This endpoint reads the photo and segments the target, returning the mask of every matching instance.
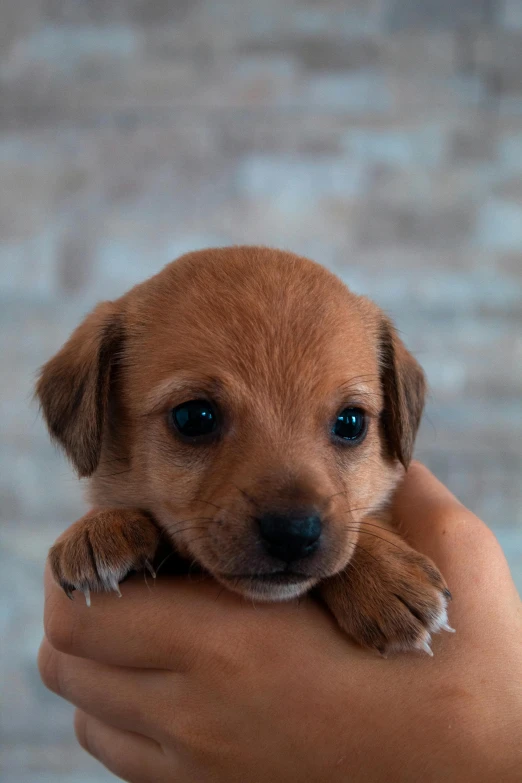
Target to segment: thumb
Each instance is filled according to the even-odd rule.
[[[489,583],[490,592],[494,585],[501,593],[513,589],[508,565],[496,538],[492,532],[480,519],[469,510],[422,464],[414,462],[410,466],[394,497],[392,512],[395,523],[405,538],[414,548],[430,557],[441,570],[453,593],[455,588],[474,592]]]
[[[443,539],[450,524],[465,515],[473,516],[444,485],[420,462],[412,462],[394,497],[392,513],[394,520],[410,543],[423,551],[427,549],[439,549],[444,544]]]

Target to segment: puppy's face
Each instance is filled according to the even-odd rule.
[[[151,512],[182,555],[198,563],[228,587],[249,596],[271,600],[293,597],[346,567],[354,549],[361,519],[385,504],[399,477],[399,463],[408,464],[422,409],[425,382],[420,369],[397,338],[390,324],[372,303],[350,293],[340,281],[317,264],[286,253],[259,248],[232,248],[190,254],[117,301],[100,306],[79,328],[59,354],[44,368],[38,391],[52,434],[63,444],[82,475],[92,475],[92,497],[96,505],[138,506]]]

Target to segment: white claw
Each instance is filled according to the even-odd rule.
[[[434,655],[432,650],[428,641],[425,640],[421,642],[420,647],[423,650],[431,657]]]
[[[113,581],[112,581],[110,586],[120,599],[121,597],[122,599],[122,594],[119,588],[119,583],[115,580]]]
[[[430,646],[432,641],[430,633],[425,633],[416,645],[417,649],[425,651],[430,657],[433,657],[433,653]]]
[[[448,625],[450,624],[447,623],[443,623],[441,626],[441,630],[444,630],[451,633],[455,633],[456,631],[455,629]]]
[[[156,579],[156,573],[151,564],[147,559],[145,562],[145,566],[148,571],[153,579]]]
[[[83,589],[84,597],[85,595],[86,604],[89,608],[91,605],[91,601],[90,592],[88,587],[86,587]]]

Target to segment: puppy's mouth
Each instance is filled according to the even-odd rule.
[[[241,581],[246,580],[253,581],[257,581],[270,584],[290,584],[308,581],[313,577],[309,575],[291,571],[278,571],[267,573],[250,573],[228,574],[221,574],[221,577],[228,580],[234,580]]]
[[[303,594],[317,581],[313,576],[290,570],[254,573],[234,573],[220,574],[220,581],[226,584],[228,588],[244,596],[264,601],[275,601],[288,600]]]

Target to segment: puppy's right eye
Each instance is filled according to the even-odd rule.
[[[215,411],[211,404],[205,400],[190,400],[179,405],[170,411],[170,420],[175,429],[183,436],[190,439],[202,437],[213,434],[217,428],[217,419]]]

